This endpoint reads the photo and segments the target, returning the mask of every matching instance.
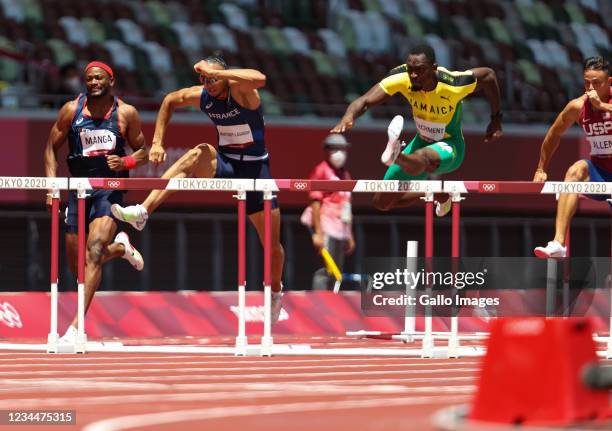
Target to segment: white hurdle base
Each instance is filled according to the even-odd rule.
[[[357,330],[359,331],[346,331],[346,336],[359,338],[378,337],[388,336],[391,340],[397,340],[407,342],[411,342],[415,340],[423,339],[425,336],[425,332],[421,331],[416,331],[409,333],[403,332],[394,334],[390,334],[379,331]],[[460,333],[457,338],[460,340],[473,341],[486,340],[489,336],[489,332],[477,332],[473,333]],[[449,340],[452,336],[450,332],[437,331],[433,331],[431,333],[435,340]]]
[[[418,348],[313,348],[307,344],[274,344],[271,348],[271,356],[343,356],[360,357],[375,356],[392,357],[405,357],[422,358],[426,352],[428,357],[442,359],[460,357],[482,357],[486,352],[486,348],[479,346],[459,346],[456,352],[450,352],[447,346],[434,346],[429,353]],[[217,355],[236,355],[236,348],[232,346],[213,346],[209,347],[199,346],[183,346],[173,345],[151,346],[126,346],[119,342],[88,342],[86,346],[86,352],[130,353],[204,354]],[[48,344],[0,343],[0,351],[28,351],[47,352]],[[249,345],[244,355],[249,357],[262,355],[261,345]],[[65,353],[72,354],[76,353],[75,345],[62,345],[57,353]],[[608,355],[607,350],[598,350],[597,355],[602,358],[612,359]]]
[[[313,348],[308,344],[273,344],[270,349],[271,356],[364,356],[411,357],[419,358],[423,356],[423,349],[413,348]],[[237,349],[233,346],[224,347],[220,346],[205,347],[201,346],[181,346],[173,345],[151,346],[126,346],[119,342],[88,342],[86,346],[86,352],[133,353],[164,353],[179,354],[184,353],[222,355],[235,355]],[[36,344],[4,343],[0,345],[0,350],[21,351],[34,351],[47,352],[48,344]],[[482,356],[485,352],[482,347],[467,347],[461,346],[460,351],[461,356],[468,357]],[[244,356],[262,356],[262,345],[249,345],[246,349]],[[447,347],[434,347],[431,353],[431,357],[438,358],[447,358],[449,353]],[[57,353],[76,353],[75,345],[61,345],[61,350]],[[264,346],[264,353],[268,352],[268,348]]]

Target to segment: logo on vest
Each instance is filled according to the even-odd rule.
[[[228,112],[222,113],[208,113],[209,117],[212,119],[227,119],[235,117],[241,114],[238,108],[236,108]]]
[[[588,136],[599,135],[609,134],[612,130],[612,121],[603,121],[605,122],[585,123],[583,125],[583,129]]]

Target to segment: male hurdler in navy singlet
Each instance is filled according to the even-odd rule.
[[[254,69],[228,69],[224,60],[218,56],[211,56],[194,65],[194,69],[200,76],[201,85],[178,90],[166,95],[157,117],[154,137],[150,154],[150,161],[157,163],[165,161],[164,139],[167,126],[175,109],[179,107],[194,107],[206,113],[216,127],[218,136],[218,148],[206,143],[200,144],[186,153],[165,172],[162,178],[198,177],[203,178],[244,178],[267,179],[271,178],[268,155],[264,140],[265,127],[258,88],[265,86],[266,76]],[[281,281],[284,259],[284,251],[280,241],[280,212],[275,198],[272,203],[272,321],[277,322],[281,309],[282,285]],[[167,190],[154,190],[142,204],[125,207],[113,204],[112,211],[116,217],[131,224],[137,229],[142,230],[149,216],[173,191]],[[264,228],[263,194],[259,192],[248,192],[246,205],[249,217],[263,244]]]
[[[147,162],[147,151],[137,110],[113,95],[114,77],[112,69],[106,64],[95,61],[86,66],[84,72],[87,93],[79,96],[62,107],[48,139],[44,157],[46,177],[56,177],[58,151],[67,140],[70,146],[67,161],[70,173],[74,177],[102,178],[127,177],[129,170]],[[123,192],[116,190],[93,190],[86,199],[86,227],[88,231],[86,246],[85,293],[85,309],[87,310],[101,281],[102,265],[110,259],[121,257],[127,260],[138,270],[142,270],[144,263],[141,255],[130,243],[128,235],[124,232],[116,233],[117,225],[111,214],[111,204],[122,202]],[[72,272],[76,275],[78,250],[77,231],[77,193],[71,191],[66,216],[66,242],[68,259]],[[74,343],[76,336],[76,316],[60,342]],[[133,150],[132,155],[126,155],[126,144]],[[47,207],[51,206],[51,198],[48,194]]]

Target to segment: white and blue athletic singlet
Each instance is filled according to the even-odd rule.
[[[265,125],[261,107],[253,110],[242,107],[231,97],[231,92],[226,99],[218,99],[209,95],[207,90],[203,88],[200,99],[200,109],[207,114],[216,126],[218,138],[218,151],[223,155],[232,159],[248,161],[255,160],[266,160],[268,156],[264,141],[264,131]]]
[[[112,154],[121,157],[125,156],[125,139],[120,130],[118,107],[118,100],[115,96],[112,108],[104,118],[93,118],[83,113],[88,97],[84,94],[80,94],[77,99],[77,106],[68,135],[69,149],[67,160],[71,175],[75,177],[128,177],[128,171],[112,171],[107,164],[106,155]]]

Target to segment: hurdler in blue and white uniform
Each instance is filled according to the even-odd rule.
[[[139,115],[134,107],[113,96],[114,77],[112,69],[104,63],[94,61],[85,66],[84,76],[88,94],[82,94],[62,107],[56,121],[51,130],[45,151],[45,172],[48,177],[55,177],[57,169],[57,154],[64,142],[69,141],[68,167],[73,177],[103,178],[108,177],[128,177],[128,170],[147,162],[147,153]],[[111,203],[121,203],[123,192],[115,190],[97,190],[88,192],[86,200],[86,223],[87,233],[85,280],[85,305],[87,309],[101,281],[102,265],[110,259],[121,257],[127,260],[138,270],[142,270],[144,262],[139,252],[132,246],[126,233],[121,231],[115,236],[117,225],[111,214]],[[67,210],[66,229],[66,245],[69,263],[73,273],[77,275],[77,193],[71,191]],[[69,344],[74,343],[76,336],[76,317],[60,341]],[[126,156],[125,148],[127,144],[134,152]],[[47,195],[47,205],[51,206],[51,197]]]
[[[251,69],[228,69],[224,60],[217,56],[211,56],[197,63],[194,68],[199,75],[202,85],[181,89],[166,96],[159,111],[149,160],[158,163],[165,161],[164,139],[166,128],[175,109],[188,106],[202,109],[217,127],[218,149],[207,143],[199,144],[184,155],[164,173],[163,178],[183,177],[218,178],[243,178],[266,179],[271,178],[268,154],[265,145],[265,127],[258,88],[264,87],[266,78],[261,72]],[[272,220],[272,321],[278,320],[281,308],[281,279],[285,252],[280,242],[280,212],[275,198],[273,202]],[[142,230],[149,216],[173,191],[167,190],[154,190],[142,204],[126,207],[114,204],[111,209],[116,217],[131,224],[137,229]],[[263,196],[261,192],[248,192],[247,197],[247,212],[262,241],[264,235]]]

